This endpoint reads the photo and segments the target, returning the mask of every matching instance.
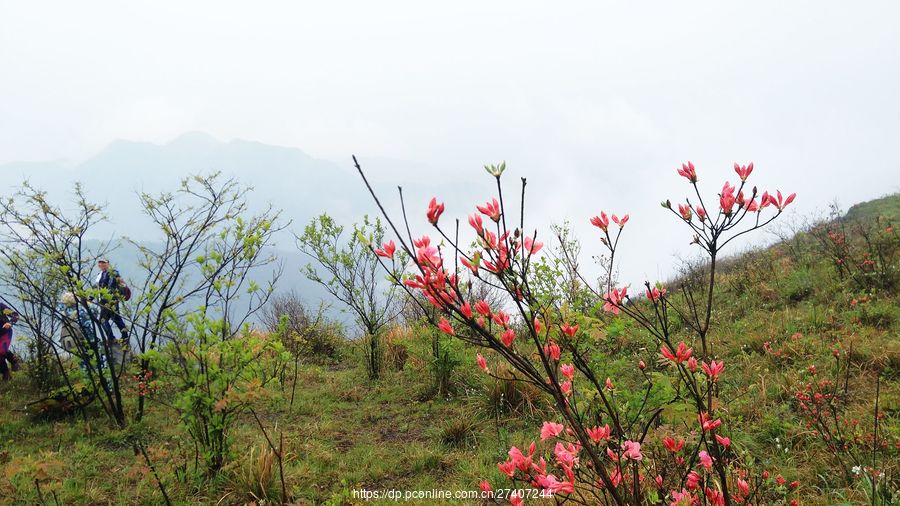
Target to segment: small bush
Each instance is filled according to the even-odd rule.
[[[462,363],[459,357],[459,353],[452,342],[442,338],[436,333],[433,338],[432,349],[432,359],[430,365],[434,383],[434,389],[437,396],[444,397],[448,397],[455,392],[455,386],[452,381],[454,372],[458,366]]]
[[[233,485],[235,492],[248,501],[264,501],[278,496],[275,477],[277,464],[275,452],[270,448],[263,446],[262,448],[253,447],[245,457],[233,464]]]
[[[533,384],[522,381],[516,378],[509,372],[505,370],[498,370],[497,375],[500,379],[490,379],[485,388],[485,396],[484,400],[486,411],[492,416],[499,416],[505,414],[513,414],[523,416],[536,417],[543,412],[543,392]]]
[[[446,422],[440,429],[440,442],[448,447],[459,448],[476,444],[476,431],[478,427],[478,423],[474,417],[461,417]]]
[[[810,272],[806,269],[798,268],[787,276],[782,287],[782,293],[787,299],[793,302],[800,302],[808,298],[813,292],[814,281]]]
[[[307,306],[296,292],[291,292],[275,295],[264,308],[262,319],[269,332],[276,333],[280,336],[285,349],[304,362],[322,364],[340,361],[344,341],[340,324],[326,317],[327,306],[321,305],[314,311]]]
[[[409,357],[409,351],[406,342],[411,338],[411,333],[407,327],[396,326],[385,333],[384,340],[384,363],[391,369],[395,371],[403,371]]]
[[[898,309],[894,304],[878,301],[874,301],[867,304],[861,305],[859,312],[859,320],[861,324],[881,330],[885,330],[891,327],[897,320]]]

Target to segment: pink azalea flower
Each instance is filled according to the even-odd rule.
[[[619,314],[619,306],[623,304],[627,293],[627,287],[623,287],[621,291],[615,288],[604,296],[605,304],[604,302],[603,310],[615,314]]]
[[[432,198],[429,204],[427,214],[428,221],[433,225],[437,225],[440,215],[444,212],[445,207],[443,203],[437,204],[436,198]]]
[[[529,255],[533,255],[537,253],[543,247],[544,243],[542,242],[534,241],[532,237],[526,237],[524,240],[524,244],[525,250]]]
[[[614,487],[618,487],[623,480],[623,475],[622,477],[621,469],[617,466],[614,470],[610,475],[610,480]]]
[[[735,192],[736,188],[728,182],[725,182],[720,195],[720,208],[725,215],[732,215],[733,207],[736,201]]]
[[[675,490],[671,491],[672,502],[670,502],[670,506],[691,506],[695,503],[695,499],[688,490],[682,489],[681,493]]]
[[[597,227],[606,232],[608,229],[609,220],[605,212],[601,212],[600,216],[596,216],[592,217],[590,221],[592,225]]]
[[[687,477],[686,481],[686,485],[689,490],[693,490],[697,489],[701,480],[701,476],[695,471],[690,471]]]
[[[561,465],[565,465],[571,467],[578,463],[578,453],[581,449],[579,447],[571,443],[565,444],[565,445],[561,442],[557,442],[554,451],[557,461]]]
[[[746,180],[752,172],[754,167],[752,162],[748,164],[750,165],[742,166],[737,163],[734,163],[734,169],[737,174],[740,178],[742,182],[745,182]]]
[[[716,434],[715,437],[716,441],[721,445],[726,448],[730,447],[731,442],[730,438]]]
[[[687,360],[688,368],[691,372],[695,372],[697,369],[697,361],[695,357],[691,357]]]
[[[393,259],[396,250],[396,246],[393,240],[391,240],[386,243],[384,243],[382,248],[375,250],[376,255],[384,257]]]
[[[629,215],[627,214],[620,218],[613,214],[612,217],[612,221],[617,224],[622,229],[629,219]]]
[[[478,365],[483,371],[488,372],[488,368],[486,360],[481,354],[477,354],[476,360]]]
[[[611,434],[611,430],[608,424],[603,426],[604,427],[596,426],[596,427],[587,429],[587,433],[593,442],[598,443],[605,440],[609,440]]]
[[[493,322],[503,327],[507,327],[509,323],[509,315],[503,311],[498,311],[492,315]]]
[[[749,493],[749,483],[746,481],[742,479],[738,478],[737,482],[738,486],[738,488],[742,496],[746,497]]]
[[[667,292],[665,288],[661,288],[655,287],[647,291],[647,296],[651,301],[656,302],[666,295]]]
[[[530,468],[532,463],[530,453],[527,457],[516,447],[512,447],[508,453],[510,460],[515,466],[515,467],[524,472],[528,472]]]
[[[696,209],[696,213],[698,217],[701,222],[705,221],[706,217],[706,212],[704,208],[702,207],[697,207]]]
[[[710,364],[703,362],[701,365],[703,370],[706,374],[713,382],[717,381],[719,375],[724,369],[725,365],[723,361],[717,362],[713,360]]]
[[[683,176],[687,179],[692,183],[696,183],[698,179],[696,171],[694,165],[689,160],[686,164],[682,164],[682,168],[677,171],[679,175]]]
[[[507,347],[511,346],[516,336],[513,329],[506,329],[501,336],[501,340],[503,344]]]
[[[707,504],[710,506],[725,506],[724,495],[718,490],[707,487],[705,490],[705,494],[707,499]]]
[[[468,222],[473,229],[475,229],[479,236],[483,231],[483,224],[482,220],[481,215],[477,214],[473,214],[468,217]]]
[[[700,463],[704,468],[708,470],[712,468],[713,460],[711,456],[704,450],[699,452],[698,457]]]
[[[716,429],[722,424],[721,419],[710,420],[708,413],[704,412],[698,415],[699,422],[704,432]]]
[[[578,331],[579,327],[577,324],[573,325],[564,324],[560,327],[563,334],[569,337],[574,337]]]
[[[455,335],[455,332],[448,320],[446,318],[442,317],[438,325],[439,329],[445,333],[452,336]]]
[[[676,453],[682,449],[685,443],[685,440],[675,440],[670,436],[666,436],[663,440],[663,444],[666,449],[673,453]]]
[[[485,204],[481,206],[477,206],[477,210],[490,218],[495,222],[499,222],[501,212],[499,203],[495,197],[492,201]]]
[[[681,363],[690,358],[692,354],[692,349],[688,347],[682,340],[677,346],[677,350],[673,353],[671,349],[667,345],[663,345],[660,351],[662,356],[676,364]]]
[[[548,344],[544,346],[544,354],[550,358],[557,361],[561,358],[561,352],[559,347],[556,343],[551,340]]]
[[[562,424],[546,421],[544,421],[542,426],[541,433],[541,440],[545,440],[554,437],[558,436],[564,429],[564,425]]]
[[[515,473],[515,464],[511,461],[505,461],[507,462],[498,463],[497,465],[498,469],[512,479]]]
[[[638,442],[627,440],[623,443],[623,457],[633,460],[638,461],[642,460],[641,448],[641,444]]]

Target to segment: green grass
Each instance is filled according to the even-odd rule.
[[[504,424],[503,441],[498,440],[496,421],[478,416],[479,402],[471,398],[419,401],[410,400],[422,385],[416,370],[392,373],[378,382],[369,382],[361,368],[326,368],[307,366],[301,370],[293,408],[288,405],[287,396],[264,403],[257,411],[271,433],[283,432],[288,460],[285,471],[290,493],[301,504],[344,503],[354,489],[398,489],[403,490],[476,489],[481,478],[501,482],[496,463],[504,458],[511,441],[533,437],[532,423],[510,432],[511,424]],[[22,502],[39,502],[28,463],[42,461],[53,463],[53,471],[41,488],[50,505],[53,492],[62,504],[158,504],[163,500],[141,456],[135,456],[129,435],[112,427],[103,414],[91,409],[87,423],[79,417],[52,422],[34,421],[16,409],[21,398],[39,395],[30,391],[21,373],[12,382],[0,384],[0,436],[0,462],[11,481],[0,475],[3,496]],[[242,504],[252,498],[234,483],[238,465],[249,459],[251,448],[264,449],[266,442],[250,416],[243,417],[233,434],[235,467],[225,470],[219,480],[207,480],[193,470],[193,451],[168,409],[153,400],[141,433],[170,494],[180,504]],[[456,441],[447,435],[449,423],[467,420],[465,436]],[[275,476],[270,489],[276,493],[280,489]]]

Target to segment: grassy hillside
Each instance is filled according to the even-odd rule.
[[[726,361],[728,374],[721,387],[733,400],[722,408],[732,428],[731,439],[759,457],[761,466],[800,484],[795,494],[801,504],[870,504],[866,466],[882,471],[897,505],[900,481],[900,294],[898,233],[874,216],[899,217],[900,197],[896,195],[852,207],[848,217],[868,228],[857,229],[838,223],[822,223],[786,242],[741,256],[720,278],[714,340],[719,357]],[[285,487],[298,504],[360,504],[353,490],[475,490],[483,478],[498,488],[509,487],[497,467],[511,445],[524,447],[537,438],[546,405],[537,392],[514,382],[498,382],[477,372],[474,350],[454,345],[450,352],[461,364],[452,375],[451,391],[437,396],[430,378],[430,333],[408,329],[393,332],[388,349],[397,354],[396,366],[377,382],[368,381],[356,349],[346,343],[341,358],[327,365],[301,364],[295,384],[292,369],[270,383],[255,409],[259,420],[276,444],[283,433]],[[253,415],[243,415],[234,433],[234,459],[216,478],[207,480],[196,468],[196,454],[169,407],[170,393],[163,390],[151,395],[149,417],[125,431],[114,429],[96,406],[85,414],[54,421],[34,419],[23,411],[25,403],[40,397],[21,372],[9,383],[0,384],[0,503],[89,504],[160,504],[162,499],[146,459],[132,449],[139,437],[175,504],[242,504],[278,495],[281,486],[275,461]],[[644,359],[650,373],[666,364],[656,359],[651,339],[629,321],[616,316],[596,331],[608,368],[621,370],[615,382],[640,388],[642,379],[628,365]],[[820,388],[836,393],[824,420],[803,409],[802,397]],[[878,451],[872,451],[876,398],[879,405]],[[845,232],[845,250],[836,250],[831,235]],[[655,444],[665,431],[664,426],[647,438]]]
[[[900,219],[900,195],[895,194],[858,204],[851,207],[846,214],[846,219],[864,219],[879,216],[883,217],[894,222]]]

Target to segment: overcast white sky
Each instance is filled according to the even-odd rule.
[[[484,183],[481,164],[506,159],[513,177],[529,176],[532,199],[542,215],[582,220],[602,209],[633,213],[635,249],[656,248],[647,236],[687,243],[684,231],[668,233],[672,223],[655,206],[664,197],[678,198],[685,190],[673,169],[687,158],[696,162],[709,192],[717,191],[734,161],[755,161],[761,187],[797,190],[799,212],[810,212],[836,197],[845,205],[897,190],[900,183],[900,2],[499,2],[221,2],[18,2],[2,0],[0,10],[0,161],[88,158],[115,138],[165,142],[185,131],[202,130],[224,140],[239,138],[300,148],[314,156],[346,163],[351,153],[365,157],[386,157],[426,164],[420,174],[397,170],[396,179],[419,177],[472,179]],[[677,247],[666,244],[662,258],[632,269],[653,277]]]

